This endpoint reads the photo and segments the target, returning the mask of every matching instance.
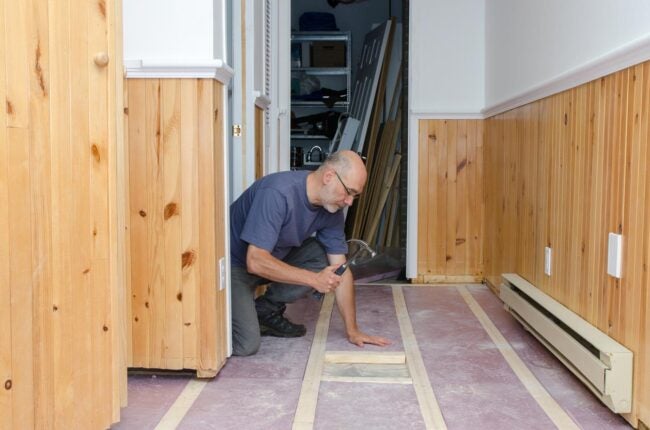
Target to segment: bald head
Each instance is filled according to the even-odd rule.
[[[312,204],[325,207],[329,212],[335,212],[346,206],[351,206],[355,197],[362,193],[367,179],[367,172],[362,159],[357,153],[349,150],[344,150],[330,154],[320,167],[314,172],[308,176],[307,189],[308,198]]]
[[[352,174],[362,177],[363,183],[364,185],[367,174],[364,162],[356,152],[349,150],[344,150],[331,153],[320,167],[320,169],[334,168],[338,173],[345,175]]]

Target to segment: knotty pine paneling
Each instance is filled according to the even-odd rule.
[[[264,174],[264,166],[265,162],[264,157],[264,131],[265,133],[264,122],[265,110],[257,106],[255,108],[255,179],[260,179]]]
[[[123,311],[120,290],[124,283],[117,232],[124,220],[117,202],[124,194],[117,169],[121,137],[118,132],[121,108],[116,92],[122,78],[120,44],[116,43],[116,33],[120,32],[119,1],[84,2],[76,0],[52,3],[42,0],[27,0],[18,2],[3,2],[0,10],[0,202],[0,428],[106,429],[119,418],[119,406],[125,403],[126,367],[122,351],[115,347],[122,339],[120,315]],[[96,53],[108,58],[108,62],[94,61]]]
[[[218,260],[225,256],[224,143],[222,108],[224,86],[217,81],[206,79],[129,79],[127,83],[130,213],[129,239],[130,245],[131,302],[129,328],[131,339],[129,366],[166,369],[197,369],[199,376],[214,376],[224,363],[226,356],[226,312],[225,291],[219,291]]]
[[[420,177],[418,191],[418,280],[422,282],[482,280],[483,276],[483,222],[484,218],[483,177],[483,123],[479,120],[421,120],[419,124],[419,153],[418,164]]]
[[[650,137],[650,63],[644,63],[485,120],[485,187],[486,197],[485,274],[488,281],[498,287],[501,273],[516,272],[634,352],[634,411],[625,417],[636,426],[637,419],[650,424],[650,331],[650,296],[648,268],[650,264],[650,187],[647,167],[650,163],[648,144]],[[623,276],[620,280],[607,275],[607,242],[609,232],[621,233],[624,237]],[[544,246],[552,247],[552,276],[544,275]]]

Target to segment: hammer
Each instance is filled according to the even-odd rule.
[[[370,255],[371,258],[375,257],[377,253],[370,247],[368,243],[362,240],[356,239],[351,239],[346,242],[354,242],[360,245],[359,249],[354,253],[350,259],[336,269],[334,273],[340,277],[346,270],[350,264],[354,264],[356,257],[363,251],[367,251]]]

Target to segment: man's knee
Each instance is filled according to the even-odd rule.
[[[261,341],[259,337],[255,339],[248,339],[242,342],[242,341],[238,342],[234,342],[233,347],[233,356],[248,356],[253,355],[257,353],[259,349]]]

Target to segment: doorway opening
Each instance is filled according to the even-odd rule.
[[[364,158],[369,175],[364,193],[349,210],[346,217],[346,237],[366,241],[380,255],[366,262],[361,259],[352,269],[358,282],[404,277],[403,269],[406,255],[407,125],[408,0],[397,1],[387,0],[293,0],[291,4],[291,39],[289,64],[285,66],[290,74],[290,110],[289,167],[295,170],[316,170],[329,153],[342,149],[352,149]]]

